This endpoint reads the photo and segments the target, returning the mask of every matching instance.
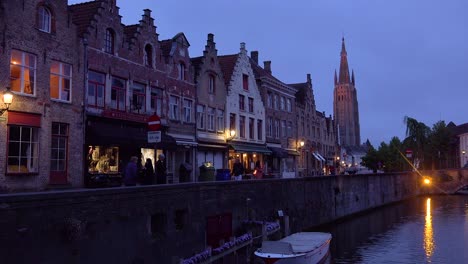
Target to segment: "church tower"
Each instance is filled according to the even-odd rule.
[[[334,116],[339,132],[339,141],[342,146],[360,146],[360,131],[359,114],[357,96],[355,85],[354,70],[350,76],[348,65],[347,54],[345,46],[344,38],[342,38],[342,43],[340,67],[338,77],[335,69],[334,82]]]

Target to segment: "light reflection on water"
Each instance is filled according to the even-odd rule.
[[[468,263],[468,195],[456,195],[450,196],[444,196],[420,197],[404,202],[378,209],[367,214],[327,226],[321,227],[321,231],[327,231],[332,233],[331,256],[326,263],[462,263]]]

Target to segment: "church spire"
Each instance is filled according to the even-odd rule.
[[[335,68],[334,79],[334,84],[337,85],[338,84],[337,73]]]
[[[354,70],[352,70],[351,79],[352,84],[355,85],[355,79],[354,74]]]
[[[339,83],[342,84],[346,84],[350,83],[350,77],[348,65],[346,48],[345,47],[344,37],[343,36],[342,41],[341,58],[339,76]]]

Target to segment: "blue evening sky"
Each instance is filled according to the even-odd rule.
[[[468,122],[468,29],[468,1],[464,0],[391,0],[238,0],[234,1],[226,0],[117,0],[123,24],[137,24],[145,8],[151,9],[160,40],[171,38],[179,32],[184,32],[191,45],[189,52],[191,57],[201,56],[209,33],[214,33],[219,55],[238,53],[240,42],[245,42],[248,51],[259,50],[259,61],[271,60],[273,74],[285,83],[305,82],[307,73],[311,73],[317,109],[325,112],[327,116],[333,113],[333,80],[334,70],[339,69],[341,42],[341,36],[345,37],[349,66],[355,71],[360,115],[361,135],[363,143],[368,137],[375,147],[383,141],[388,142],[394,135],[403,140],[405,134],[404,115],[413,117],[431,127],[437,120],[452,121],[457,125]],[[82,0],[69,0],[69,4],[87,2]]]

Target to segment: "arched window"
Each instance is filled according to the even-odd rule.
[[[153,66],[153,49],[151,45],[149,44],[148,43],[145,47],[144,54],[144,60],[145,66],[152,68]]]
[[[104,40],[104,51],[108,53],[113,54],[114,52],[114,35],[115,35],[112,29],[106,29]]]
[[[49,9],[48,9],[44,6],[40,6],[38,9],[38,26],[39,30],[49,33],[51,32],[52,16],[52,15]]]

